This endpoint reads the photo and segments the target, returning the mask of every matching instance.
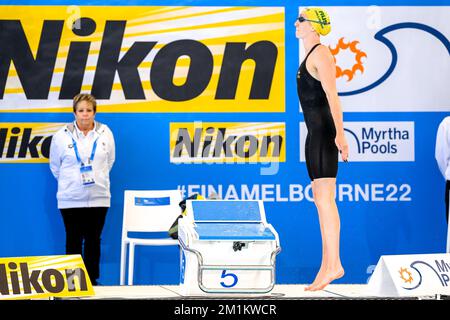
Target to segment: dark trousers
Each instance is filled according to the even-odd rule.
[[[449,199],[450,185],[450,181],[448,180],[446,181],[445,194],[446,212],[447,223],[448,223],[449,215]]]
[[[93,207],[89,208],[78,208],[60,209],[64,222],[66,233],[66,254],[81,254],[90,278],[93,285],[96,285],[99,277],[100,251],[101,234],[103,228],[108,207]],[[83,250],[83,240],[84,242],[84,253]]]

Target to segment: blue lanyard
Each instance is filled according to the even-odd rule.
[[[78,162],[82,164],[84,163],[81,160],[78,150],[76,142],[72,136],[73,145],[76,157]],[[90,159],[90,163],[92,163],[94,159],[97,145],[97,143],[98,137],[94,142],[93,147],[91,153]]]

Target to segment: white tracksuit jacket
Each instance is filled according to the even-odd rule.
[[[446,180],[450,181],[450,116],[448,116],[443,119],[438,128],[436,139],[435,156],[439,169],[442,174]]]
[[[74,122],[64,126],[58,131],[54,135],[51,142],[50,151],[50,168],[58,183],[57,199],[59,209],[86,207],[110,207],[110,181],[109,174],[115,160],[115,144],[113,135],[110,129],[104,124],[95,121],[94,130],[91,130],[85,137]],[[95,139],[97,139],[97,146],[94,159],[92,163],[94,174],[95,184],[90,186],[83,186],[80,173],[80,165],[78,161],[74,150],[72,136],[76,143],[81,159],[84,163],[90,157]]]

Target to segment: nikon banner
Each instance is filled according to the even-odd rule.
[[[281,112],[285,111],[284,9],[279,7],[128,7],[56,6],[45,7],[17,6],[13,10],[0,6],[0,42],[2,46],[0,53],[0,111],[43,112],[71,112],[71,99],[81,91],[93,94],[99,101],[100,111],[107,112]]]
[[[95,294],[84,264],[80,255],[67,255],[65,256],[47,256],[31,257],[9,258],[0,258],[0,299],[24,299],[54,297],[70,297],[91,296]]]
[[[285,162],[285,127],[284,123],[206,123],[198,122],[196,123],[171,123],[170,129],[171,157],[171,163],[230,163],[245,162],[249,163],[266,162]]]
[[[52,137],[55,132],[65,124],[62,123],[0,123],[0,163],[37,163],[48,162],[50,146]]]

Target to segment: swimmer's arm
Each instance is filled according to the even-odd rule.
[[[329,103],[333,119],[335,124],[337,135],[344,135],[343,119],[343,115],[339,97],[338,96],[336,85],[336,68],[334,60],[328,48],[324,46],[319,46],[315,60],[315,67],[317,71],[320,82],[321,80],[322,87],[326,94],[328,102]]]
[[[314,60],[315,67],[328,101],[336,130],[336,136],[335,141],[344,161],[348,161],[348,144],[344,135],[343,114],[336,86],[336,68],[334,60],[328,48],[324,46],[320,46]]]

